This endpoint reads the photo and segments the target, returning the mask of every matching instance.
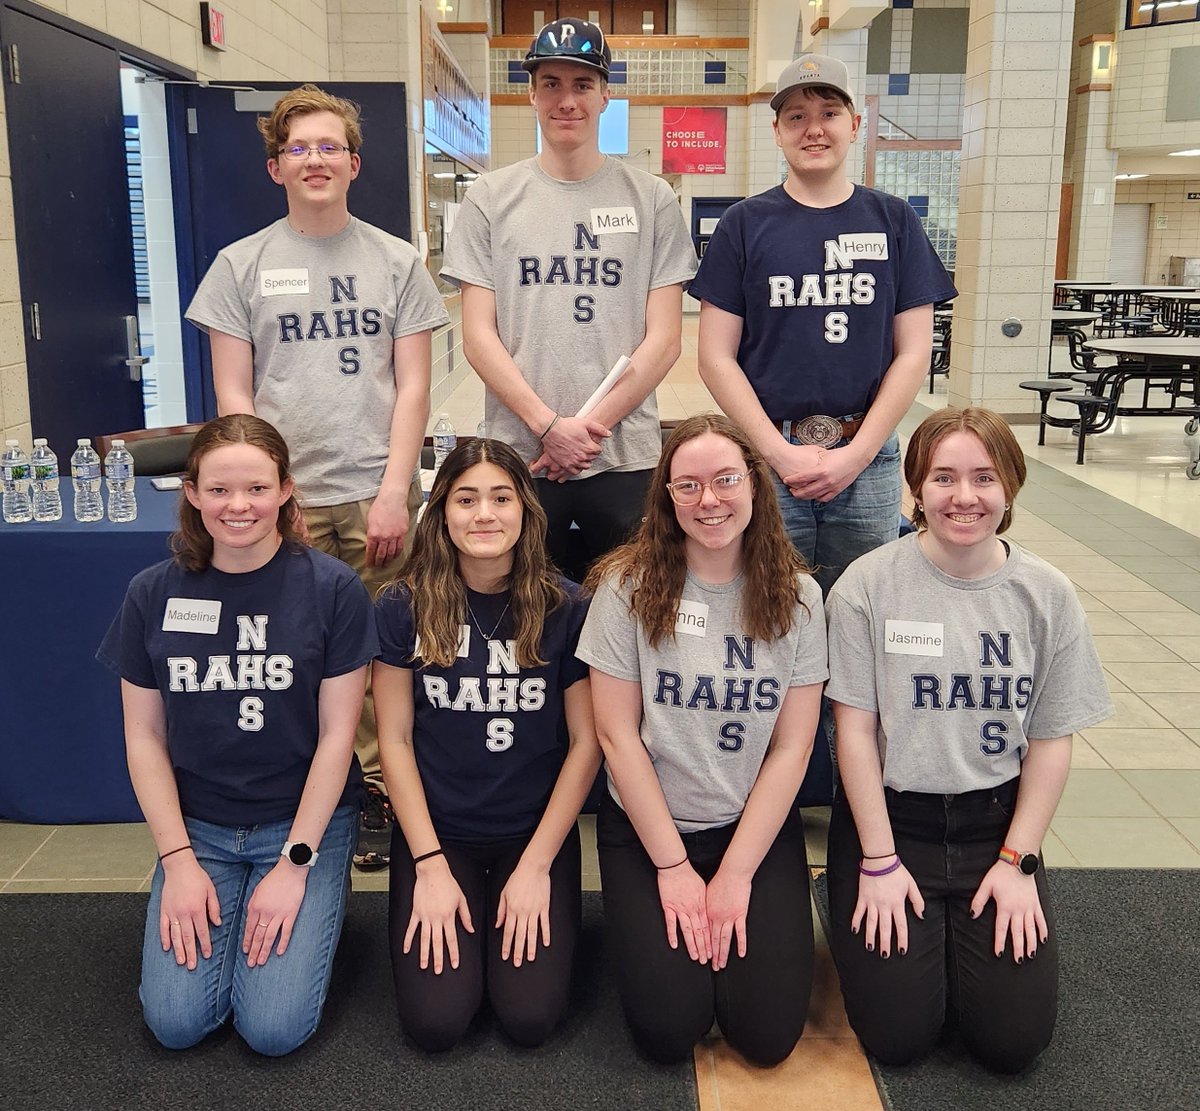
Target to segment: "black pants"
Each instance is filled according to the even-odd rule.
[[[642,518],[644,501],[652,470],[605,472],[593,477],[562,483],[541,479],[535,480],[535,488],[548,517],[547,547],[552,560],[564,574],[580,583],[592,562],[630,537]],[[570,529],[573,521],[579,527],[575,530]]]
[[[581,916],[581,878],[580,843],[577,829],[573,826],[551,867],[550,946],[538,945],[534,961],[523,960],[520,969],[501,957],[502,928],[495,927],[499,896],[530,839],[526,837],[479,845],[440,841],[451,871],[467,899],[475,932],[469,935],[458,921],[459,968],[452,969],[447,958],[440,975],[420,967],[419,930],[407,955],[403,954],[403,942],[412,911],[416,869],[398,822],[393,829],[389,892],[389,928],[392,965],[401,1029],[421,1047],[434,1052],[449,1049],[461,1039],[482,1004],[486,983],[487,997],[504,1032],[516,1043],[529,1047],[543,1044],[565,1013]]]
[[[884,1064],[904,1064],[927,1054],[937,1043],[949,1014],[957,1018],[962,1041],[988,1068],[1013,1073],[1026,1068],[1050,1044],[1057,1013],[1058,952],[1057,935],[1044,869],[1037,873],[1038,894],[1049,929],[1049,943],[1039,943],[1035,957],[1016,965],[1009,942],[1001,959],[994,952],[995,904],[991,899],[977,920],[970,917],[970,904],[985,874],[995,862],[1013,815],[1018,778],[999,787],[955,795],[884,791],[897,851],[920,889],[926,905],[923,922],[908,908],[909,951],[902,957],[893,944],[890,959],[866,950],[863,934],[852,935],[850,926],[857,899],[861,848],[848,802],[840,795],[834,806],[829,837],[828,872],[832,923],[831,946],[840,975],[848,1018],[868,1051]]]
[[[626,1018],[637,1042],[653,1059],[667,1063],[685,1060],[716,1019],[729,1043],[756,1065],[773,1065],[788,1057],[801,1035],[807,1018],[812,981],[813,937],[806,851],[801,818],[793,812],[755,873],[747,918],[747,955],[738,957],[734,938],[727,966],[719,972],[690,959],[681,936],[677,950],[669,948],[655,869],[626,814],[606,795],[597,818],[597,834],[609,952]],[[737,827],[733,825],[682,835],[690,862],[706,883],[714,876]]]

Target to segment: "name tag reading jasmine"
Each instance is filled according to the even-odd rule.
[[[885,636],[884,647],[885,653],[941,657],[944,653],[944,624],[940,622],[925,622],[892,620],[885,620]]]
[[[639,229],[636,211],[631,206],[591,209],[591,228],[593,235],[609,233],[637,233]]]
[[[201,600],[186,598],[168,598],[161,631],[187,632],[215,635],[218,631],[222,602],[215,600]]]
[[[265,297],[292,294],[308,295],[310,291],[309,286],[309,272],[307,268],[292,268],[264,270],[260,272],[260,296]]]
[[[702,638],[706,637],[706,629],[709,610],[708,604],[690,601],[682,600],[678,608],[675,629],[676,633],[682,633]]]

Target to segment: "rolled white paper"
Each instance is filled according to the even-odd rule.
[[[597,388],[578,411],[576,415],[579,419],[588,416],[613,387],[631,364],[631,360],[627,356],[621,355]]]

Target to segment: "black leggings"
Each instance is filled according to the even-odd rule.
[[[580,842],[577,828],[573,826],[550,868],[551,896],[550,906],[551,944],[547,949],[539,942],[535,959],[517,967],[500,956],[503,929],[494,928],[500,894],[530,839],[526,837],[476,845],[440,840],[448,863],[467,900],[475,932],[469,935],[457,921],[460,966],[454,970],[446,959],[441,975],[420,968],[419,931],[407,955],[403,953],[403,943],[412,912],[415,872],[412,856],[397,822],[393,830],[389,890],[389,928],[393,973],[401,1028],[418,1046],[430,1051],[448,1050],[462,1038],[483,1001],[484,991],[504,1032],[519,1045],[530,1047],[543,1044],[565,1013],[569,999],[570,981],[581,916],[581,879]]]
[[[590,564],[613,548],[626,541],[641,521],[645,496],[652,470],[618,472],[610,471],[588,478],[560,483],[542,479],[535,480],[535,488],[548,519],[547,547],[552,560],[563,573],[581,583]],[[571,530],[572,520],[579,528]]]
[[[607,794],[598,813],[597,832],[609,953],[627,1021],[640,1047],[655,1060],[670,1063],[686,1059],[716,1019],[729,1043],[756,1065],[773,1065],[788,1057],[802,1034],[808,1011],[812,979],[813,937],[808,870],[802,821],[793,810],[755,874],[747,918],[747,956],[739,959],[734,940],[727,967],[717,973],[691,959],[681,938],[678,949],[669,948],[655,870],[626,814]],[[692,866],[707,883],[715,874],[737,827],[733,825],[682,835]]]
[[[886,1065],[905,1064],[929,1053],[940,1039],[948,1013],[956,1016],[963,1043],[984,1065],[1009,1074],[1025,1069],[1050,1043],[1057,1013],[1058,937],[1044,869],[1037,873],[1038,892],[1050,939],[1020,965],[1013,960],[1010,938],[1001,959],[994,954],[995,904],[991,899],[977,919],[971,919],[969,905],[984,875],[995,863],[1015,806],[1018,778],[998,787],[953,795],[885,791],[895,846],[925,899],[925,917],[919,920],[907,904],[908,952],[882,959],[879,952],[866,952],[863,934],[853,935],[849,929],[857,900],[861,849],[850,807],[843,795],[835,803],[831,819],[828,865],[831,918],[830,944],[839,971],[848,1019],[869,1052]]]

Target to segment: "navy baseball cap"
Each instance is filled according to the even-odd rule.
[[[564,18],[547,23],[536,35],[522,64],[523,68],[531,74],[539,63],[556,59],[585,64],[597,70],[607,79],[611,60],[611,53],[601,28],[588,21],[572,18]]]

